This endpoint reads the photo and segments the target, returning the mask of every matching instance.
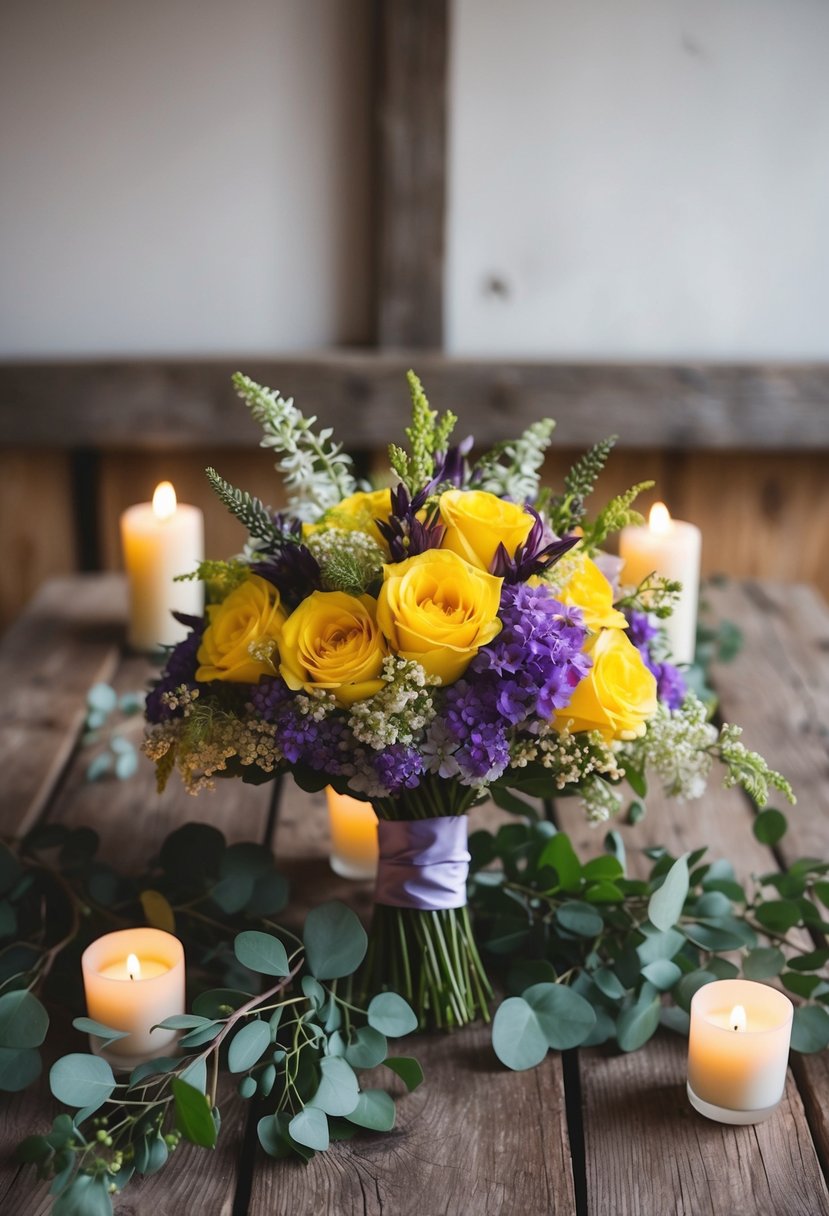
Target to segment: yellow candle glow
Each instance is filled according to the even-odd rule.
[[[688,1061],[688,1093],[692,1106],[707,1117],[723,1123],[745,1124],[762,1122],[771,1115],[782,1097],[785,1084],[793,1011],[792,1003],[785,995],[766,985],[744,980],[713,981],[699,989],[692,998]]]
[[[372,879],[376,875],[378,859],[377,817],[370,803],[339,794],[329,786],[326,791],[328,804],[331,839],[330,863],[333,870],[342,877],[358,880]]]
[[[176,611],[190,615],[201,615],[203,608],[203,591],[199,581],[174,582],[175,576],[191,572],[204,557],[203,514],[198,508],[177,502],[174,488],[170,482],[162,482],[157,486],[151,503],[135,504],[122,514],[120,523],[123,553],[129,588],[129,618],[128,641],[136,650],[153,651],[180,641],[186,634],[186,628],[173,618],[172,612]]]
[[[619,544],[619,553],[624,562],[622,581],[626,586],[636,586],[646,577],[654,572],[682,584],[680,596],[671,616],[664,621],[674,661],[681,664],[692,662],[694,658],[701,555],[701,532],[694,524],[672,519],[664,503],[656,503],[652,506],[647,527],[629,525],[621,530]]]
[[[126,1037],[100,1047],[100,1040],[93,1040],[93,1049],[106,1057],[114,1067],[129,1069],[144,1060],[159,1056],[175,1041],[176,1031],[154,1028],[158,1023],[185,1010],[185,972],[182,942],[172,935],[149,927],[118,931],[99,938],[86,949],[82,957],[82,971],[88,1013],[91,1018],[114,1029],[127,1032]]]

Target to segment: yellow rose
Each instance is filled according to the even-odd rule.
[[[337,528],[347,531],[355,530],[365,532],[382,548],[387,549],[387,544],[377,526],[376,520],[387,521],[391,514],[391,492],[388,488],[367,492],[359,491],[347,497],[326,512],[322,519],[315,524],[305,525],[302,532],[306,536],[322,528]]]
[[[216,680],[245,683],[257,683],[262,676],[275,674],[273,657],[285,619],[278,590],[268,581],[257,575],[251,575],[221,602],[207,607],[208,624],[197,653],[199,667],[196,672],[196,681],[205,682]]]
[[[525,541],[534,523],[533,517],[521,506],[505,501],[486,491],[463,491],[454,489],[442,493],[439,502],[441,519],[446,529],[441,547],[454,552],[481,570],[489,570],[499,543],[503,544],[511,559],[514,555],[517,547]]]
[[[460,677],[480,647],[488,643],[500,632],[501,624],[497,616],[503,580],[474,567],[451,551],[428,550],[400,563],[384,566],[384,582],[378,597],[377,620],[392,649],[406,659],[416,661],[431,675],[439,678],[443,684],[451,684]]]
[[[611,584],[598,567],[588,556],[582,555],[566,582],[554,593],[562,603],[580,608],[583,613],[584,622],[590,630],[597,631],[602,628],[627,629],[627,622],[622,612],[613,608],[613,590]]]
[[[355,597],[342,592],[315,591],[304,600],[286,620],[280,640],[281,676],[292,689],[323,689],[331,691],[340,705],[349,706],[378,692],[383,685],[380,675],[387,650],[376,621],[376,600],[366,595]]]
[[[571,731],[600,731],[606,740],[635,738],[644,734],[646,723],[657,710],[656,680],[645,664],[639,652],[623,630],[607,629],[590,638],[585,647],[593,662],[590,670],[577,686],[569,705],[556,713],[554,723],[560,730],[572,719]]]

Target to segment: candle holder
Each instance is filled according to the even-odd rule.
[[[745,980],[725,980],[708,983],[696,992],[691,1002],[687,1090],[689,1100],[694,1109],[707,1118],[724,1124],[747,1125],[763,1122],[774,1113],[784,1092],[793,1014],[792,1002],[783,994],[767,985]]]
[[[328,806],[331,841],[330,864],[333,871],[341,877],[355,881],[364,881],[374,879],[377,872],[379,847],[378,843],[377,816],[370,803],[339,794],[328,786],[326,792]]]
[[[87,946],[81,960],[87,1010],[90,1017],[108,1027],[126,1033],[124,1038],[107,1042],[91,1034],[90,1046],[93,1053],[102,1056],[116,1070],[129,1071],[139,1064],[159,1056],[177,1040],[177,1031],[159,1028],[158,1023],[185,1011],[185,963],[182,943],[171,934],[149,927],[117,931],[103,936]]]

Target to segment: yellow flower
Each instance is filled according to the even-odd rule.
[[[378,597],[378,622],[392,649],[403,657],[420,663],[428,674],[439,678],[443,684],[451,684],[460,677],[480,647],[487,644],[500,632],[501,624],[497,616],[502,580],[476,568],[452,552],[444,550],[428,550],[400,563],[384,566],[384,582]]]
[[[196,672],[196,681],[207,682],[215,680],[256,684],[262,676],[276,673],[273,657],[285,619],[278,590],[268,581],[257,575],[251,575],[220,602],[207,607],[208,622],[197,655],[200,665]]]
[[[636,738],[644,733],[647,722],[657,710],[656,680],[645,664],[639,652],[623,630],[607,629],[589,639],[584,649],[593,659],[592,667],[578,685],[568,706],[556,713],[554,723],[560,730],[572,719],[571,731],[600,731],[606,740]]]
[[[387,521],[391,514],[391,491],[387,488],[367,492],[359,491],[347,497],[326,512],[324,516],[317,523],[304,526],[302,533],[306,536],[322,528],[337,528],[347,531],[361,531],[367,533],[382,549],[387,549],[387,544],[377,526],[376,520]]]
[[[304,600],[286,620],[280,641],[281,675],[291,689],[324,689],[332,692],[340,706],[349,706],[378,692],[383,685],[380,675],[387,650],[376,621],[376,600],[366,595],[355,597],[339,591],[331,592],[315,591]]]
[[[560,589],[556,590],[556,596],[564,604],[580,608],[583,613],[584,623],[593,632],[603,628],[627,629],[627,621],[623,614],[613,607],[613,588],[598,566],[584,554],[577,563],[570,576]]]
[[[453,489],[443,493],[439,501],[440,515],[446,529],[441,548],[452,551],[482,570],[489,570],[499,543],[503,543],[509,556],[513,557],[518,546],[526,540],[535,520],[522,506],[505,501],[486,491],[464,491]]]

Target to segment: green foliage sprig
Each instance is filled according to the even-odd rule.
[[[139,691],[120,694],[106,682],[98,682],[88,690],[86,704],[86,715],[82,740],[84,746],[97,748],[96,753],[87,765],[86,780],[93,782],[112,775],[121,781],[131,777],[137,769],[138,753],[134,743],[128,736],[130,732],[143,731],[143,720],[141,716],[145,701],[145,692]]]
[[[412,403],[412,423],[405,430],[411,449],[410,454],[396,444],[389,445],[389,458],[391,467],[406,487],[412,497],[432,479],[435,465],[434,454],[446,450],[457,419],[451,411],[446,411],[441,418],[430,407],[420,380],[413,371],[409,369],[407,377]]]
[[[475,466],[476,487],[518,503],[529,502],[535,503],[539,493],[540,473],[555,425],[553,419],[541,419],[526,429],[518,439],[500,442],[479,459]]]
[[[207,603],[220,602],[249,577],[250,569],[246,562],[236,559],[222,560],[208,559],[200,562],[194,571],[175,576],[174,581],[200,581],[204,583]]]
[[[309,912],[300,936],[271,919],[286,905],[287,885],[264,846],[246,843],[228,845],[219,831],[206,825],[188,824],[169,835],[150,871],[136,879],[123,877],[97,858],[97,835],[89,829],[51,825],[33,832],[14,850],[0,845],[0,1089],[21,1090],[37,1078],[50,1019],[44,1002],[52,995],[81,1009],[79,953],[99,933],[131,923],[149,923],[177,934],[185,943],[190,979],[204,975],[213,983],[192,1002],[192,1011],[161,1023],[182,1036],[170,1052],[120,1077],[100,1055],[79,1051],[58,1059],[49,1076],[53,1096],[74,1111],[58,1115],[49,1131],[28,1138],[20,1147],[21,1160],[36,1165],[38,1177],[51,1179],[55,1215],[109,1216],[111,1197],[135,1176],[158,1172],[182,1140],[213,1148],[222,1123],[217,1104],[220,1077],[229,1073],[243,1098],[259,1097],[263,1113],[258,1125],[260,1145],[272,1156],[295,1155],[306,1161],[333,1140],[361,1128],[387,1132],[395,1122],[394,1102],[384,1090],[361,1087],[360,1071],[384,1064],[412,1090],[423,1076],[412,1058],[389,1055],[388,1040],[407,1034],[416,1027],[416,1017],[403,998],[385,991],[361,1007],[351,999],[351,976],[364,960],[367,937],[355,914],[341,904],[325,904]],[[105,1044],[123,1035],[81,1016],[74,1027]],[[55,941],[51,929],[57,922],[68,927]]]
[[[643,516],[633,508],[633,504],[640,493],[653,487],[654,483],[651,479],[636,484],[623,493],[615,497],[604,507],[596,518],[584,527],[583,548],[590,556],[597,551],[609,535],[630,524],[640,525],[645,522]]]
[[[266,546],[282,545],[289,539],[275,521],[271,510],[257,497],[234,486],[219,475],[214,468],[208,467],[205,472],[209,482],[223,504],[244,526],[252,538],[264,542]]]
[[[604,468],[618,437],[614,435],[595,443],[572,467],[564,480],[564,493],[551,501],[549,508],[550,525],[557,535],[562,536],[569,532],[581,522],[586,512],[585,501],[593,492],[597,479]]]
[[[775,979],[804,1002],[795,1011],[792,1047],[801,1052],[819,1051],[829,1045],[829,950],[813,942],[829,929],[824,909],[829,906],[829,863],[808,858],[794,863],[787,871],[755,875],[748,887],[738,882],[730,862],[708,859],[705,847],[677,858],[661,847],[644,850],[653,863],[646,880],[627,876],[623,844],[616,832],[607,836],[607,852],[582,863],[567,836],[548,823],[525,820],[503,826],[497,833],[476,832],[469,838],[473,861],[471,904],[478,918],[479,941],[489,959],[502,963],[508,996],[495,1013],[492,1036],[496,1055],[511,1069],[535,1066],[550,1050],[613,1042],[624,1052],[640,1048],[652,1037],[660,1023],[687,1034],[689,1002],[699,986],[721,978]],[[776,844],[787,828],[783,813],[769,808],[756,817],[754,831],[761,843]]]

